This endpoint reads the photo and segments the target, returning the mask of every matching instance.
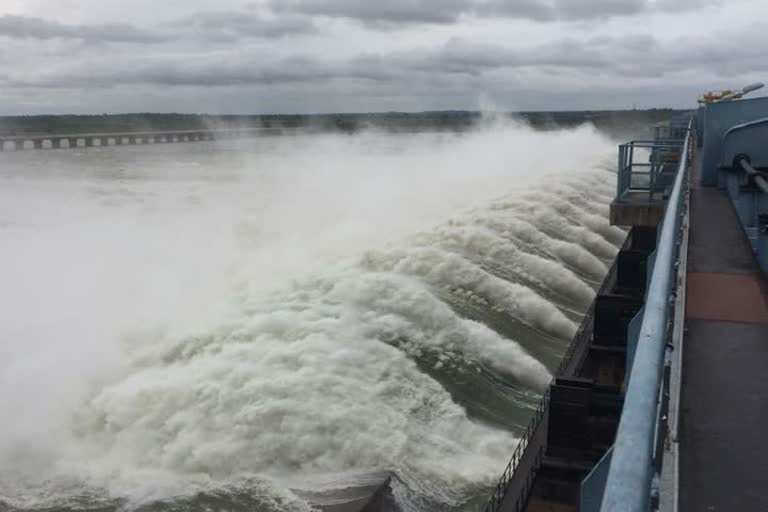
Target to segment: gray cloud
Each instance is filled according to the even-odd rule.
[[[653,2],[646,0],[615,0],[608,2],[601,0],[524,0],[518,1],[496,0],[489,0],[478,5],[477,9],[481,14],[494,16],[501,15],[516,18],[521,18],[539,21],[597,19],[637,14],[652,8]]]
[[[299,12],[310,15],[316,15],[334,17],[345,17],[373,24],[406,23],[453,23],[463,14],[471,12],[475,0],[442,0],[438,2],[431,0],[392,0],[369,2],[354,0],[271,0],[270,7],[277,12]]]
[[[173,56],[139,56],[106,63],[95,69],[88,59],[71,66],[17,73],[7,78],[6,84],[15,87],[69,88],[76,87],[110,87],[133,84],[164,86],[223,87],[237,85],[255,85],[304,84],[308,86],[331,80],[356,80],[404,85],[416,80],[460,75],[464,81],[484,77],[490,73],[534,70],[542,81],[566,71],[581,82],[608,79],[619,81],[657,78],[681,69],[733,74],[768,70],[768,64],[762,57],[763,44],[756,44],[753,50],[740,51],[717,36],[700,42],[682,41],[660,42],[648,34],[629,34],[621,37],[596,37],[583,40],[564,38],[536,46],[518,48],[478,43],[454,38],[437,47],[388,53],[366,53],[345,59],[301,55],[285,58],[273,58],[267,53],[236,49],[188,58]],[[754,40],[768,44],[768,39],[755,27]]]
[[[137,28],[127,24],[117,23],[82,25],[68,25],[33,17],[15,16],[8,15],[0,17],[0,37],[28,40],[75,39],[93,42],[117,42],[145,44],[166,42],[174,38],[194,36],[209,40],[231,41],[245,37],[276,38],[294,34],[315,32],[316,28],[311,18],[305,15],[289,13],[272,17],[265,17],[243,11],[219,11],[198,13],[165,25],[165,30],[146,30]]]
[[[391,0],[379,2],[363,2],[359,0],[269,0],[271,8],[278,12],[292,12],[318,16],[343,17],[374,25],[392,25],[407,23],[425,23],[452,24],[464,17],[504,17],[542,21],[603,19],[649,12],[670,10],[683,11],[719,4],[721,0],[612,0],[607,2],[603,0],[443,0],[439,2],[427,0]]]
[[[17,87],[70,88],[100,88],[141,84],[160,86],[186,86],[209,87],[241,85],[268,85],[273,84],[317,81],[347,74],[342,67],[335,66],[306,57],[299,56],[273,60],[268,59],[261,55],[250,55],[239,53],[232,53],[189,59],[181,59],[174,57],[158,57],[126,58],[116,62],[106,63],[94,69],[89,60],[79,62],[69,67],[11,76],[8,84]]]
[[[692,91],[764,79],[768,66],[761,50],[768,44],[763,8],[753,8],[760,0],[748,0],[716,9],[691,11],[709,5],[709,0],[551,0],[396,0],[376,3],[359,0],[262,0],[245,7],[242,0],[217,0],[218,11],[195,11],[205,7],[204,0],[188,0],[190,7],[182,11],[160,3],[150,17],[144,13],[158,0],[140,0],[130,19],[114,6],[91,16],[91,24],[69,25],[54,17],[60,5],[50,0],[50,20],[17,16],[0,16],[0,111],[114,111],[118,109],[195,111],[199,110],[270,111],[405,110],[428,108],[477,108],[477,97],[486,94],[508,109],[598,107],[596,90],[616,104],[667,104],[665,90]],[[653,13],[653,32],[645,33],[639,14]],[[721,32],[702,33],[697,26],[722,24]],[[444,25],[414,28],[413,23]],[[94,20],[126,22],[96,24]]]
[[[399,56],[400,63],[413,70],[428,70],[435,72],[475,75],[500,69],[539,68],[561,68],[584,72],[604,71],[619,75],[628,74],[626,70],[632,70],[642,73],[649,73],[654,69],[652,59],[637,59],[637,53],[644,54],[658,45],[657,41],[650,35],[629,35],[619,38],[605,37],[582,40],[566,38],[531,47],[508,47],[500,45],[479,44],[468,40],[453,38],[441,47],[420,53],[410,52]],[[624,62],[629,62],[630,66],[622,68]]]
[[[167,40],[166,36],[157,33],[136,28],[127,24],[115,23],[92,25],[68,25],[33,17],[7,15],[0,17],[0,36],[18,39],[35,39],[39,40],[58,39],[78,39],[101,42],[158,43]]]
[[[292,34],[309,33],[316,31],[316,27],[311,18],[306,15],[289,13],[269,18],[255,14],[241,11],[219,11],[215,12],[200,12],[172,24],[176,27],[198,32],[209,38],[228,39],[235,39],[243,36],[248,37],[277,38]]]

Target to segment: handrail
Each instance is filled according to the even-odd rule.
[[[649,506],[657,412],[657,404],[663,371],[663,363],[670,304],[670,292],[673,280],[674,262],[676,255],[676,239],[683,186],[687,168],[690,133],[685,138],[673,188],[668,201],[657,246],[655,262],[648,291],[635,354],[628,382],[623,409],[618,429],[600,512],[647,512]]]
[[[531,439],[536,432],[547,409],[550,397],[549,387],[543,395],[537,406],[536,410],[527,427],[524,435],[520,440],[501,476],[491,497],[485,508],[485,512],[494,512],[498,510],[503,501],[509,487],[512,477],[520,462]],[[536,463],[534,463],[533,472],[537,470]],[[538,463],[540,466],[540,459]]]
[[[663,192],[658,186],[657,179],[666,168],[667,164],[672,163],[663,156],[678,152],[686,139],[658,139],[654,140],[635,140],[619,145],[618,163],[617,198],[623,197],[626,191],[648,191],[648,200],[653,200],[656,193]],[[635,161],[635,149],[643,149],[650,150],[650,155],[647,162]],[[633,176],[647,176],[648,183],[640,185],[633,183]]]

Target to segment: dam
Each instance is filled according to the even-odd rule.
[[[608,223],[615,144],[589,125],[558,131],[540,131],[511,122],[460,133],[383,134],[372,130],[353,136],[326,134],[198,143],[7,151],[0,156],[1,295],[6,314],[0,328],[6,355],[0,375],[4,387],[19,391],[0,395],[0,407],[16,413],[0,438],[0,509],[16,512],[67,508],[95,511],[193,509],[211,508],[244,511],[395,510],[401,507],[459,511],[479,508],[526,425],[626,234]],[[544,151],[555,149],[546,172],[533,165]]]
[[[751,426],[762,424],[761,407],[730,400],[746,383],[726,381],[702,403],[726,357],[745,368],[758,365],[763,324],[759,266],[764,242],[763,156],[738,142],[760,137],[761,118],[750,117],[762,99],[709,105],[657,127],[651,138],[619,145],[617,169],[614,144],[589,127],[550,133],[517,126],[466,134],[252,139],[251,153],[227,150],[228,145],[147,143],[140,151],[40,151],[29,141],[3,154],[1,227],[9,244],[0,257],[0,276],[10,289],[3,339],[28,340],[37,358],[29,380],[16,383],[23,407],[5,395],[3,406],[20,410],[12,453],[20,453],[10,472],[0,473],[0,509],[17,512],[61,509],[74,502],[79,510],[165,510],[169,507],[206,507],[248,510],[398,511],[410,507],[419,510],[622,510],[602,503],[612,492],[636,492],[639,510],[677,505],[731,507],[727,493],[700,493],[716,468],[728,468],[732,450],[711,439],[747,438],[756,455],[762,446]],[[630,420],[630,447],[646,447],[650,464],[636,465],[642,454],[621,455],[623,416],[638,407],[650,421]],[[714,186],[704,186],[706,141],[724,149],[714,153]],[[26,418],[46,417],[63,428],[39,437]],[[648,378],[638,406],[629,377],[635,368]],[[750,351],[703,350],[726,338],[740,341]],[[626,457],[644,474],[625,474],[611,463]],[[550,174],[538,173],[541,151],[551,153]],[[44,492],[21,478],[45,473]],[[68,375],[57,385],[49,385],[48,367]],[[129,141],[119,134],[100,134],[110,146]],[[751,453],[738,452],[739,460],[758,466]],[[738,425],[726,419],[750,415],[755,419]],[[381,237],[401,241],[390,247],[376,245]],[[142,497],[160,474],[151,500]],[[496,159],[477,161],[490,146]],[[487,485],[503,474],[488,500]],[[719,137],[705,135],[708,126],[720,130]],[[628,485],[647,478],[649,487]],[[184,137],[154,134],[177,142]]]

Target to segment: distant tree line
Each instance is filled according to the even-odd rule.
[[[226,128],[261,128],[352,133],[368,128],[390,131],[463,131],[477,125],[483,118],[483,114],[475,111],[436,111],[415,113],[392,112],[376,113],[293,115],[226,115],[141,113],[129,114],[12,116],[0,117],[0,135],[15,135],[186,130]],[[666,120],[679,111],[668,109],[644,110],[532,112],[506,113],[501,117],[522,119],[535,128],[545,129],[577,126],[585,122],[592,122],[600,129],[608,130],[634,124],[647,125]]]

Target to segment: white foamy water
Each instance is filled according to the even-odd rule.
[[[465,134],[325,136],[265,139],[225,145],[197,144],[0,154],[0,342],[0,409],[11,412],[0,428],[0,499],[23,508],[40,508],[78,494],[141,503],[154,499],[180,499],[202,489],[247,488],[266,509],[296,510],[308,506],[290,490],[349,479],[371,470],[393,472],[408,491],[446,509],[486,494],[515,446],[516,435],[572,335],[624,233],[607,225],[604,209],[611,195],[612,144],[587,127],[565,132],[536,132],[516,125],[493,125]]]

